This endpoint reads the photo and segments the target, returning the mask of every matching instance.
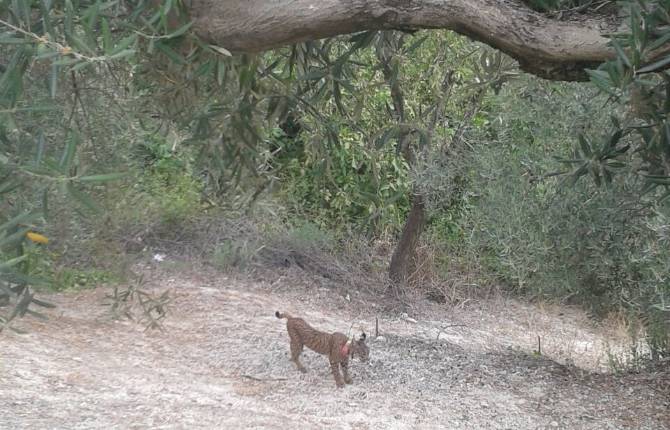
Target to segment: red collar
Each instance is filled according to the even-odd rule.
[[[349,353],[349,347],[346,343],[342,345],[340,349],[340,352],[343,358],[347,357]]]

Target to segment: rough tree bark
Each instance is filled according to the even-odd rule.
[[[415,189],[411,198],[411,209],[405,222],[402,232],[391,259],[389,267],[389,276],[392,281],[397,284],[401,284],[405,282],[409,276],[411,265],[416,253],[416,248],[424,228],[426,217],[425,205],[423,196]]]
[[[578,15],[562,20],[553,19],[530,9],[520,0],[251,0],[192,0],[186,2],[193,20],[196,33],[205,40],[236,52],[255,52],[304,41],[367,30],[439,28],[450,29],[497,48],[518,60],[524,70],[542,77],[559,80],[581,80],[586,78],[584,68],[594,66],[613,57],[615,52],[607,45],[608,40],[604,35],[620,28],[621,18],[606,16],[589,17]]]

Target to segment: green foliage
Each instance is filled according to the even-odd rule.
[[[356,35],[347,40],[340,38],[309,46],[318,49],[316,57],[298,57],[301,47],[294,48],[288,58],[272,59],[275,65],[282,60],[292,64],[290,70],[297,70],[298,87],[304,87],[300,102],[287,107],[288,114],[278,116],[290,120],[291,126],[273,130],[269,145],[275,155],[273,164],[279,172],[282,195],[297,215],[310,217],[327,226],[336,226],[351,222],[374,234],[398,229],[404,220],[417,166],[410,166],[417,154],[443,151],[455,132],[453,119],[461,118],[468,101],[485,86],[499,88],[506,77],[501,71],[510,62],[501,55],[488,52],[462,38],[444,31],[412,36],[397,32],[369,33]]]
[[[667,119],[670,108],[670,76],[665,70],[670,63],[670,55],[661,48],[670,41],[670,4],[666,1],[628,2],[623,4],[629,20],[628,30],[612,35],[610,43],[617,53],[617,58],[604,64],[597,70],[590,71],[591,81],[612,100],[624,103],[629,109],[612,117],[609,130],[595,141],[581,133],[571,156],[560,161],[572,167],[569,173],[574,181],[589,174],[598,186],[610,184],[616,174],[634,175],[639,178],[641,193],[649,193],[661,201],[670,195],[670,172],[665,161],[667,147],[670,143],[670,124]]]
[[[670,174],[667,163],[667,148],[670,144],[670,124],[668,118],[670,111],[670,76],[666,70],[670,62],[670,55],[662,49],[670,39],[670,3],[665,1],[623,3],[629,22],[628,30],[611,36],[611,44],[617,54],[617,58],[590,72],[592,82],[612,100],[620,103],[627,108],[613,116],[609,130],[595,139],[580,130],[579,138],[572,151],[572,156],[559,159],[563,164],[571,167],[568,173],[573,185],[582,177],[591,176],[595,187],[607,189],[587,192],[586,208],[605,196],[611,196],[605,201],[601,201],[597,216],[594,207],[594,225],[588,232],[597,231],[599,224],[606,239],[599,244],[594,243],[587,249],[609,265],[591,267],[593,282],[589,287],[599,289],[598,285],[604,285],[608,293],[616,298],[608,301],[624,307],[643,322],[652,357],[659,358],[670,354],[670,328],[667,303],[670,297],[669,275],[666,262],[664,225],[669,209],[664,202],[670,195]],[[604,217],[610,224],[602,223]]]
[[[326,158],[311,153],[302,159],[294,159],[288,162],[281,175],[284,181],[281,192],[293,211],[299,215],[308,217],[330,226],[345,223],[352,223],[367,227],[374,231],[385,225],[399,225],[408,204],[408,166],[392,151],[381,152],[370,149],[360,140],[343,136],[340,140],[341,145],[330,149],[330,155]]]
[[[158,13],[147,19],[142,4],[131,12],[121,1],[14,1],[2,0],[0,6],[0,187],[3,193],[0,215],[8,220],[11,207],[20,207],[23,213],[42,213],[40,221],[50,223],[52,213],[63,214],[63,209],[51,205],[65,196],[75,203],[75,211],[81,216],[99,211],[100,207],[91,196],[104,183],[122,178],[122,174],[102,170],[97,147],[109,138],[91,124],[102,114],[88,96],[99,90],[103,95],[108,88],[95,84],[90,78],[108,72],[113,77],[120,64],[127,64],[137,53],[141,34],[153,45],[162,44],[184,33],[181,29],[163,37],[153,38],[166,29],[165,20],[170,4],[158,9]],[[25,277],[38,254],[26,255],[20,242],[8,258],[26,258],[20,267],[23,278],[17,279],[17,273],[4,273],[1,278],[7,294],[17,296],[19,305],[7,320],[32,312],[26,305],[35,301],[28,285],[38,285],[37,280]],[[64,269],[55,278],[57,288],[69,286],[91,276]],[[107,124],[114,117],[105,111]],[[47,224],[42,227],[48,231],[53,229]],[[73,223],[73,218],[62,222]]]
[[[38,286],[38,290],[62,291],[88,289],[112,282],[119,281],[118,275],[110,271],[96,268],[86,268],[68,267],[59,262],[59,257],[56,253],[48,251],[44,248],[35,246],[31,246],[26,251],[26,271],[31,276],[46,280],[44,286]]]
[[[33,304],[47,308],[54,307],[49,303],[34,298],[34,292],[29,286],[44,284],[44,280],[31,275],[28,264],[30,256],[25,248],[31,246],[28,239],[30,237],[37,241],[47,241],[46,237],[38,235],[31,231],[30,224],[39,218],[41,214],[31,213],[26,211],[10,219],[4,219],[0,227],[0,307],[9,307],[9,311],[0,313],[0,331],[6,328],[19,332],[19,330],[11,326],[12,320],[17,317],[21,317],[27,314],[44,319],[44,315],[29,308]]]
[[[142,140],[136,146],[133,151],[135,161],[143,168],[154,174],[168,176],[180,173],[189,168],[192,161],[190,154],[186,151],[177,151],[176,148],[172,148],[166,138],[160,135],[145,133]]]
[[[462,187],[444,187],[443,199],[455,199],[458,203],[451,211],[438,213],[433,229],[441,228],[445,253],[477,258],[478,264],[502,282],[519,292],[544,299],[553,299],[580,304],[599,316],[612,312],[622,312],[635,321],[642,321],[652,359],[667,356],[670,330],[667,319],[667,304],[670,297],[670,272],[668,268],[667,225],[670,208],[639,194],[639,179],[633,175],[617,175],[610,178],[606,187],[596,182],[565,180],[553,176],[554,164],[546,155],[570,147],[574,128],[586,136],[597,135],[599,128],[615,110],[602,109],[603,98],[595,95],[593,89],[585,85],[547,84],[532,80],[523,80],[505,88],[496,100],[495,115],[485,129],[472,132],[487,143],[479,146],[478,151],[460,152],[448,166],[450,170],[447,185],[459,178],[469,192],[460,192]]]
[[[161,136],[144,134],[142,139],[132,148],[132,161],[137,167],[132,177],[133,181],[127,182],[113,191],[106,193],[104,203],[108,210],[107,225],[98,227],[115,231],[121,236],[129,237],[136,232],[146,234],[151,231],[164,231],[181,228],[192,218],[196,217],[203,209],[202,201],[203,183],[194,176],[191,151],[186,147],[173,148],[167,140]]]
[[[58,273],[57,271],[51,284],[51,288],[56,291],[87,289],[91,289],[111,282],[118,281],[118,276],[114,273],[108,271],[96,269],[59,268]]]
[[[152,219],[158,219],[167,224],[175,224],[190,217],[200,211],[200,194],[201,184],[189,175],[185,173],[174,175],[170,175],[163,173],[151,173],[140,178],[136,190],[136,195],[131,197],[132,201],[143,205],[142,209],[133,214],[134,217],[148,217]]]

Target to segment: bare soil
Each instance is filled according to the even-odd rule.
[[[30,333],[22,336],[5,331],[0,336],[0,429],[16,429],[167,428],[286,429],[436,429],[670,429],[670,402],[667,372],[617,375],[605,374],[609,354],[618,354],[627,343],[612,327],[597,327],[577,310],[531,305],[501,298],[452,308],[416,299],[404,312],[393,310],[360,291],[320,287],[318,282],[289,270],[252,278],[226,277],[201,267],[144,268],[149,288],[159,292],[170,288],[173,301],[163,331],[149,330],[130,320],[114,320],[102,304],[109,288],[46,296],[59,305],[47,322],[26,318],[18,324]],[[314,326],[329,331],[346,331],[361,326],[370,334],[371,362],[351,364],[354,384],[337,390],[325,358],[307,350],[302,356],[309,373],[299,374],[288,359],[288,342],[284,322],[274,318],[275,309],[301,315]],[[375,317],[379,318],[380,338],[373,337]],[[538,335],[541,340],[541,354],[536,353]]]

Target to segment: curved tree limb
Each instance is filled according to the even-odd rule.
[[[620,23],[609,17],[585,17],[581,15],[562,21],[552,19],[530,9],[520,0],[257,0],[191,0],[190,13],[195,22],[196,33],[206,41],[219,45],[233,52],[257,52],[303,41],[368,30],[440,28],[452,30],[497,48],[519,61],[524,70],[545,78],[559,80],[586,80],[585,68],[593,68],[615,55],[604,35],[616,31]]]

